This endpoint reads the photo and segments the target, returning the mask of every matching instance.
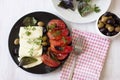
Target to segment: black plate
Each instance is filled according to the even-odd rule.
[[[45,24],[46,26],[48,22],[52,19],[61,19],[55,15],[52,14],[47,12],[34,12],[29,14],[28,14],[19,19],[15,24],[11,30],[9,37],[9,41],[8,44],[10,53],[14,61],[17,65],[19,64],[18,57],[19,44],[18,46],[14,45],[14,40],[19,37],[19,35],[18,37],[20,27],[23,26],[23,22],[24,18],[29,16],[30,17],[36,17],[34,18],[38,21],[43,21]],[[53,71],[59,67],[53,68],[52,68],[43,64],[39,64],[41,65],[35,66],[36,67],[26,69],[22,67],[21,68],[26,71],[32,73],[41,74],[48,73],[52,71]],[[65,60],[63,60],[62,62],[63,64]]]

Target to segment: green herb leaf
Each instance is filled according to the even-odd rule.
[[[33,31],[37,29],[35,28],[34,26],[32,29]]]
[[[31,57],[32,56],[34,49],[32,48],[27,52],[30,53]]]
[[[31,34],[31,32],[27,31],[24,33],[28,36],[32,35]]]
[[[61,34],[61,31],[55,31],[55,34],[54,32],[53,36],[57,36]]]
[[[62,39],[64,42],[65,43],[68,41],[64,38],[66,37],[62,37]]]
[[[51,30],[55,28],[56,26],[56,24],[51,24],[53,25],[47,26],[47,30],[51,29],[49,30]]]
[[[98,6],[94,5],[94,10],[96,13],[100,12],[100,8]]]
[[[85,16],[93,11],[93,7],[92,9],[91,5],[85,5],[82,9],[78,8],[78,10],[81,16]]]
[[[38,60],[36,58],[32,57],[24,56],[26,57],[23,57],[20,61],[19,66],[22,66],[30,64],[36,62]]]

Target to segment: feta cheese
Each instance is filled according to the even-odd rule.
[[[42,61],[40,57],[42,54],[42,49],[41,40],[42,42],[41,38],[43,34],[43,30],[42,27],[32,26],[28,26],[30,27],[20,27],[19,35],[20,41],[19,40],[20,45],[19,52],[19,59],[20,59],[25,56],[30,56],[35,57],[38,61],[34,63],[27,65],[26,65],[22,67],[28,68],[33,67],[42,63]]]

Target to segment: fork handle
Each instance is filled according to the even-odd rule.
[[[72,80],[74,73],[74,72],[76,65],[77,56],[75,55],[73,63],[71,70],[70,75],[68,80]]]

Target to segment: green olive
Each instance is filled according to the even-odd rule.
[[[104,27],[104,23],[100,22],[98,24],[98,28],[100,28]]]
[[[101,21],[104,23],[106,23],[107,20],[111,18],[112,18],[112,16],[106,17],[108,16],[102,16]]]
[[[47,39],[47,36],[43,36],[42,39],[44,41],[48,40]]]
[[[14,44],[17,45],[19,44],[19,39],[17,37],[14,41]]]
[[[107,28],[109,32],[110,32],[114,31],[114,27],[112,26],[110,26]]]
[[[102,16],[101,21],[105,23],[107,21],[108,17],[104,16]]]
[[[47,46],[48,45],[47,42],[42,42],[43,47],[44,46]]]
[[[119,26],[115,28],[116,33],[117,32],[120,32],[120,26]]]
[[[108,27],[111,27],[111,25],[107,24],[106,23],[105,28],[108,29]]]
[[[44,22],[40,21],[37,23],[37,25],[42,27],[46,24]]]

